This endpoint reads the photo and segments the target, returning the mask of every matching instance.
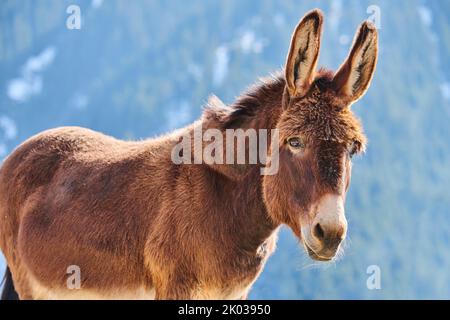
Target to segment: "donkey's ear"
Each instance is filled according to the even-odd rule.
[[[355,37],[352,48],[346,60],[341,66],[334,76],[334,82],[338,92],[349,100],[349,102],[354,102],[361,98],[368,89],[374,73],[377,61],[378,51],[378,37],[376,27],[371,23],[366,21],[361,24]]]
[[[290,47],[285,70],[285,74],[288,91],[291,97],[305,95],[314,78],[319,52],[322,26],[323,22],[323,16],[321,11],[316,9],[306,14],[297,26],[292,36]]]

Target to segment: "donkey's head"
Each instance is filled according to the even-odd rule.
[[[324,71],[316,72],[323,18],[320,11],[314,10],[304,17],[294,31],[285,69],[286,86],[283,98],[283,111],[277,124],[280,140],[278,175],[264,176],[264,194],[265,202],[272,218],[278,222],[287,224],[301,240],[310,257],[316,260],[327,261],[335,256],[341,242],[346,237],[347,223],[344,212],[344,205],[351,174],[351,158],[365,148],[365,137],[359,122],[350,109],[351,104],[363,96],[368,88],[373,75],[377,59],[377,32],[374,26],[368,22],[364,22],[359,28],[349,55],[336,73]]]

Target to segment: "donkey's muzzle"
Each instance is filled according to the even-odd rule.
[[[330,239],[325,241],[323,244],[313,248],[314,247],[307,242],[305,240],[304,243],[308,254],[312,259],[320,261],[329,261],[333,259],[338,251],[340,243],[342,242],[342,239],[338,239],[336,238],[334,239]]]
[[[329,251],[333,252],[336,251],[339,245],[344,238],[345,228],[343,225],[336,225],[338,226],[333,225],[331,228],[322,226],[320,223],[316,223],[312,229],[312,234],[316,241],[321,243],[322,251]]]
[[[344,209],[342,197],[338,195],[325,195],[320,201],[318,205],[318,210],[311,225],[302,228],[303,239],[307,250],[310,257],[316,260],[324,261],[331,260],[336,254],[342,241],[346,237],[347,223],[344,213]]]

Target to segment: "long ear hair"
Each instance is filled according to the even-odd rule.
[[[371,23],[366,21],[361,24],[356,35],[350,52],[347,58],[336,73],[333,80],[335,86],[338,92],[352,103],[361,98],[365,93],[370,85],[376,66],[378,53],[378,37],[376,27]]]
[[[308,90],[314,78],[320,47],[321,33],[323,21],[323,16],[320,10],[313,10],[305,15],[297,26],[293,34],[287,59],[285,71],[285,75],[288,92],[291,97],[300,96],[304,95]]]

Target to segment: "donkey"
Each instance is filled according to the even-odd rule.
[[[329,261],[334,258],[347,231],[344,204],[351,174],[351,156],[364,151],[366,142],[360,123],[349,107],[368,90],[377,61],[377,30],[370,22],[364,22],[360,26],[347,59],[335,73],[323,69],[316,71],[324,15],[318,10],[312,10],[301,19],[293,34],[284,72],[260,82],[243,94],[231,106],[226,106],[217,98],[210,99],[200,119],[187,127],[157,138],[136,142],[119,140],[87,129],[66,127],[45,131],[24,142],[5,160],[0,172],[0,247],[8,261],[4,298],[13,298],[16,294],[21,299],[244,299],[274,250],[279,227],[284,224],[291,228],[312,260]],[[277,147],[279,166],[276,174],[260,175],[261,164],[231,164],[199,163],[190,165],[174,164],[171,155],[182,136],[192,133],[199,126],[219,130],[222,134],[228,129],[275,129],[279,131]],[[79,285],[73,288],[68,278],[78,275]],[[268,154],[269,163],[275,160],[271,143]]]

